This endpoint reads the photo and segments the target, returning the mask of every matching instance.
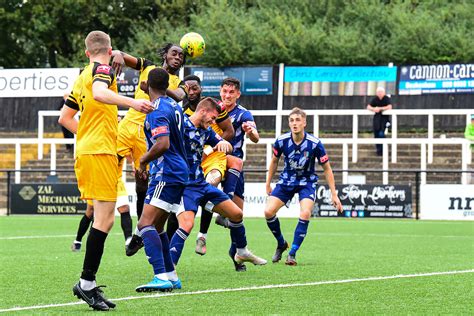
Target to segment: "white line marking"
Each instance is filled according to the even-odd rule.
[[[194,295],[231,292],[246,291],[280,288],[284,288],[299,287],[349,283],[370,281],[374,281],[409,278],[424,277],[443,275],[450,275],[474,273],[474,269],[467,270],[461,270],[437,272],[432,272],[412,274],[406,274],[386,276],[379,276],[363,278],[358,278],[338,280],[319,281],[303,283],[280,284],[235,288],[229,288],[213,289],[185,292],[177,292],[166,294],[161,294],[163,293],[138,296],[132,296],[113,299],[109,299],[112,301],[123,301],[140,299],[168,297],[177,296]],[[56,304],[42,305],[38,305],[23,307],[15,307],[4,309],[0,309],[0,313],[5,312],[40,309],[58,307],[71,306],[85,304],[85,302],[79,301],[80,302],[75,302]]]
[[[39,235],[35,236],[14,236],[4,237],[0,237],[0,240],[9,240],[28,239],[32,239],[51,238],[68,238],[72,237],[73,238],[77,236],[75,235]],[[108,234],[111,235],[124,235],[121,233],[111,233],[113,234]]]

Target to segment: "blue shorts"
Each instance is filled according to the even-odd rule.
[[[239,197],[242,199],[244,199],[244,186],[245,184],[244,173],[245,172],[241,171],[239,180],[238,180],[234,194],[234,195]]]
[[[299,196],[299,201],[300,201],[306,198],[310,199],[315,201],[316,195],[316,191],[317,183],[308,183],[305,185],[294,185],[290,186],[281,184],[276,184],[276,185],[271,194],[271,196],[277,197],[279,199],[288,206],[288,204],[297,192]]]
[[[181,202],[185,185],[181,183],[168,183],[161,181],[156,181],[152,180],[149,184],[145,200],[145,204],[149,204],[164,210],[168,212],[176,213],[179,209]]]
[[[200,182],[187,185],[184,190],[183,199],[184,211],[190,211],[197,212],[199,206],[203,207],[208,204],[210,210],[216,205],[229,199],[228,195],[223,192],[217,188],[206,182]]]

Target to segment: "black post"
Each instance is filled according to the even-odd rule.
[[[10,198],[11,190],[10,192],[11,178],[11,171],[9,170],[7,170],[7,216],[9,216],[11,211],[11,202]]]
[[[415,193],[416,201],[416,220],[419,220],[420,202],[420,171],[415,171],[415,181],[416,189]]]

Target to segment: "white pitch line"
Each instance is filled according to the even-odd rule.
[[[14,236],[4,237],[0,237],[0,240],[11,240],[28,239],[32,239],[51,238],[65,238],[76,237],[76,235],[38,235],[34,236]],[[111,235],[123,235],[120,233],[111,233],[113,234],[108,234]]]
[[[304,283],[279,284],[258,286],[235,288],[227,288],[203,290],[184,292],[177,292],[166,294],[156,294],[137,296],[133,296],[111,299],[111,301],[124,301],[140,299],[155,298],[161,298],[177,296],[182,296],[206,294],[221,293],[244,291],[284,288],[312,286],[361,282],[409,278],[426,277],[442,275],[450,275],[474,273],[474,269],[467,270],[461,270],[437,272],[432,272],[412,274],[406,274],[386,276],[379,276],[363,278],[358,278],[338,280],[319,281]],[[4,309],[0,309],[0,313],[7,312],[41,309],[58,307],[71,306],[85,304],[84,302],[80,301],[78,302],[62,303],[58,304],[38,305],[23,307],[15,307]]]

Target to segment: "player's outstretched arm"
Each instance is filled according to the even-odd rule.
[[[259,139],[259,134],[255,126],[255,122],[251,121],[247,121],[242,124],[242,127],[248,138],[254,143],[258,143]]]
[[[331,192],[332,202],[333,206],[340,212],[344,211],[343,210],[342,205],[337,195],[337,192],[335,186],[335,181],[331,166],[329,162],[327,162],[322,165],[323,168],[326,181],[327,182]]]
[[[181,102],[186,96],[186,93],[183,88],[179,87],[178,88],[173,90],[167,89],[166,94],[170,97],[177,102]]]
[[[266,182],[266,191],[268,195],[270,195],[272,191],[271,184],[273,177],[277,169],[279,158],[274,155],[273,156],[270,163],[267,177]]]
[[[122,96],[109,89],[107,84],[103,82],[99,81],[95,81],[92,86],[92,89],[94,100],[107,104],[114,105],[119,105],[133,108],[138,111],[144,113],[149,113],[154,110],[149,100],[143,99],[133,99],[128,97]]]
[[[61,110],[61,113],[59,117],[58,122],[60,124],[70,131],[71,132],[75,134],[77,133],[78,126],[78,122],[75,118],[75,114],[79,111],[68,106],[64,105]]]
[[[138,64],[138,58],[135,57],[119,50],[113,50],[112,53],[112,67],[117,75],[121,73],[123,65],[125,65],[131,68],[136,69]]]
[[[223,133],[222,133],[221,137],[226,140],[229,141],[232,139],[233,139],[235,133],[230,117],[229,117],[222,121],[217,123],[217,124],[221,129]]]

